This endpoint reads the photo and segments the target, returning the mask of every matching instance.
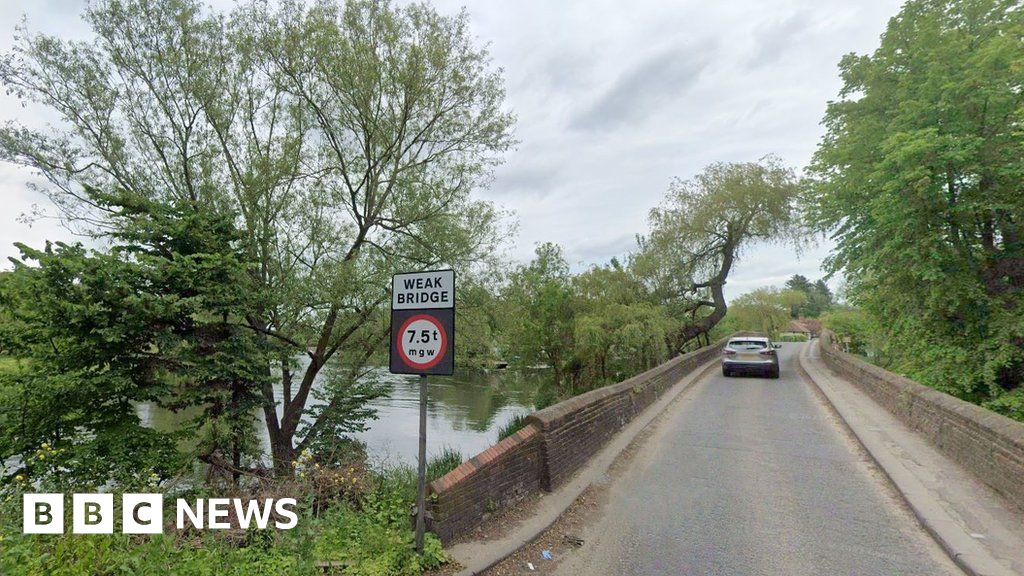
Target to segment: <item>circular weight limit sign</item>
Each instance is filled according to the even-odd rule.
[[[427,314],[418,314],[407,319],[402,325],[396,337],[399,355],[403,362],[411,368],[425,370],[431,368],[440,362],[446,353],[448,336],[439,320]]]

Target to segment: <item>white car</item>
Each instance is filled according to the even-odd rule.
[[[778,356],[776,350],[781,348],[781,344],[773,344],[768,337],[735,337],[730,339],[723,350],[722,363],[722,372],[724,377],[729,377],[741,372],[755,372],[774,379],[779,378],[780,370]]]

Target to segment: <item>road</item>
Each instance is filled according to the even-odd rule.
[[[961,574],[915,520],[796,369],[800,344],[786,344],[780,352],[782,371],[780,380],[742,377],[723,378],[719,370],[684,393],[621,474],[609,482],[602,516],[584,531],[585,545],[559,563],[556,573],[571,575],[912,575],[931,576]]]

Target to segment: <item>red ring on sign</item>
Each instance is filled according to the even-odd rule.
[[[407,319],[401,326],[396,337],[396,343],[400,357],[410,369],[426,370],[431,368],[438,364],[446,354],[447,346],[447,335],[440,321],[436,317],[426,314],[417,314]],[[424,320],[429,322],[437,328],[441,337],[441,343],[438,355],[433,359],[426,363],[422,363],[416,362],[407,356],[402,345],[401,337],[405,332],[409,325],[418,320]]]

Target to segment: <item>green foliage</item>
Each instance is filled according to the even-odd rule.
[[[15,373],[23,371],[27,368],[27,363],[21,359],[12,357],[0,356],[0,373]]]
[[[299,524],[292,530],[249,530],[241,544],[236,537],[215,531],[200,535],[169,534],[138,536],[120,534],[98,535],[26,535],[21,533],[21,489],[35,489],[23,481],[3,487],[0,503],[0,573],[12,576],[47,576],[56,574],[76,576],[130,576],[140,574],[166,574],[170,576],[236,576],[293,574],[300,576],[321,576],[325,571],[315,563],[326,561],[341,562],[345,569],[327,572],[366,576],[418,575],[425,569],[437,568],[448,560],[437,536],[427,533],[423,555],[415,552],[409,515],[416,491],[409,492],[404,474],[387,471],[374,475],[367,492],[355,501],[340,500],[320,501],[317,506],[310,506],[308,498],[299,498]],[[290,495],[295,496],[299,485],[291,484]]]
[[[0,308],[18,327],[17,335],[3,345],[30,363],[34,369],[0,373],[0,458],[20,457],[21,465],[10,472],[61,485],[99,486],[111,481],[123,486],[132,483],[139,471],[153,471],[163,478],[171,477],[186,460],[175,449],[175,436],[141,426],[135,403],[154,402],[175,410],[199,405],[203,410],[184,431],[203,430],[202,454],[244,452],[250,441],[252,408],[259,403],[258,389],[266,379],[263,343],[251,330],[237,325],[258,297],[231,217],[213,207],[190,202],[156,203],[127,194],[109,194],[91,189],[90,195],[109,212],[118,227],[108,251],[88,251],[79,245],[51,244],[39,251],[19,244],[23,257],[0,286]],[[29,458],[42,444],[56,450],[49,458]]]
[[[790,237],[794,230],[795,202],[799,188],[793,172],[774,157],[769,156],[756,163],[717,163],[710,165],[690,180],[674,180],[663,205],[650,211],[651,233],[639,239],[639,252],[633,257],[632,268],[655,298],[654,302],[665,306],[676,325],[670,346],[674,353],[680,352],[694,339],[711,331],[725,316],[727,309],[723,288],[733,266],[742,256],[744,250],[754,242],[784,240]]]
[[[844,84],[839,100],[829,105],[824,122],[828,130],[810,168],[814,178],[808,189],[808,221],[831,233],[838,244],[827,264],[832,272],[842,271],[849,282],[848,298],[877,320],[895,367],[920,381],[969,400],[985,402],[1019,386],[1024,378],[1024,324],[1020,320],[1024,299],[1024,198],[1019,189],[1024,177],[1024,133],[1020,129],[1024,106],[1019,94],[1024,65],[1024,11],[1019,3],[1002,0],[912,0],[891,20],[877,50],[871,55],[847,55],[840,64]]]
[[[317,537],[312,552],[318,560],[342,562],[348,565],[344,573],[369,576],[418,575],[425,569],[434,568],[445,562],[446,558],[438,540],[432,533],[427,535],[423,556],[416,554],[413,544],[413,534],[410,528],[410,512],[412,501],[390,483],[385,483],[367,497],[360,512],[345,506],[333,507],[311,522],[308,528]]]
[[[314,575],[318,573],[311,561],[277,548],[266,550],[233,547],[225,543],[196,546],[188,544],[176,548],[171,538],[161,535],[146,537],[132,537],[121,535],[50,537],[12,534],[6,538],[0,551],[0,571],[11,576],[46,576],[58,574],[69,576],[127,576],[137,574],[165,574],[175,576],[207,576],[215,574],[229,576],[274,576],[285,573]]]
[[[843,306],[835,308],[821,318],[823,326],[833,332],[839,340],[837,345],[851,353],[866,356],[873,356],[880,352],[884,349],[884,333],[881,328],[871,315],[861,309]]]
[[[552,384],[543,384],[536,390],[534,401],[534,407],[536,410],[540,410],[555,404],[559,401],[559,392]]]
[[[634,272],[613,259],[607,266],[595,266],[579,274],[572,275],[559,245],[543,244],[537,247],[535,260],[514,269],[501,295],[504,317],[502,336],[503,346],[511,361],[521,366],[544,364],[552,368],[553,383],[539,392],[538,407],[598,386],[624,379],[664,361],[667,357],[667,339],[674,325],[664,307],[654,301],[650,293]]]
[[[1012,391],[1004,393],[991,400],[985,401],[981,406],[1019,421],[1024,422],[1024,388],[1018,388]]]
[[[507,422],[498,429],[497,441],[500,441],[514,434],[524,427],[526,423],[525,421],[528,415],[525,413],[517,413]]]
[[[451,266],[467,272],[479,267],[503,236],[495,206],[471,196],[512,144],[513,115],[504,109],[504,85],[486,50],[477,46],[466,13],[448,17],[421,3],[397,5],[386,0],[242,2],[229,14],[217,13],[199,0],[101,0],[88,5],[84,18],[95,37],[78,43],[20,29],[13,51],[0,59],[0,81],[13,97],[51,109],[59,122],[40,130],[11,123],[0,128],[0,158],[39,171],[49,184],[43,188],[68,224],[109,239],[123,226],[99,205],[91,190],[116,190],[164,207],[188,201],[225,215],[237,228],[261,301],[238,316],[277,353],[263,363],[261,373],[280,375],[280,390],[288,390],[277,414],[272,386],[262,387],[260,397],[276,470],[286,476],[301,450],[348,430],[372,391],[351,388],[387,339],[386,287],[393,272]],[[344,371],[322,402],[313,402],[313,384],[329,363]],[[299,367],[297,356],[311,360]],[[136,386],[125,378],[118,386]]]
[[[510,275],[509,281],[502,293],[506,313],[502,337],[504,349],[510,360],[522,366],[546,364],[552,368],[555,385],[559,387],[565,383],[572,360],[574,341],[575,315],[571,277],[568,265],[559,246],[546,242],[536,247],[536,258],[528,264],[516,268]]]
[[[775,341],[780,342],[808,342],[808,337],[804,334],[783,334],[775,338]]]
[[[578,379],[593,387],[625,379],[667,360],[667,341],[676,324],[669,318],[667,309],[654,301],[651,294],[631,270],[622,267],[614,259],[609,266],[595,266],[574,277],[577,314],[574,337]]]
[[[463,275],[459,277],[456,298],[456,305],[458,312],[458,326],[455,345],[459,355],[459,365],[463,367],[482,368],[490,368],[494,360],[501,360],[499,337],[502,319],[501,302],[496,291],[490,290],[493,280],[486,282],[479,281],[474,275]],[[496,269],[485,272],[491,279],[501,277]]]
[[[785,284],[786,289],[800,292],[805,295],[804,301],[791,307],[791,318],[816,318],[829,310],[833,303],[833,295],[824,280],[820,279],[812,283],[804,276],[797,274],[791,277]]]
[[[378,473],[374,474],[375,489],[379,492],[399,495],[411,504],[416,501],[418,486],[418,472],[416,464],[398,463],[386,467]],[[440,478],[460,465],[466,458],[456,449],[445,446],[439,454],[428,454],[426,476],[428,483]]]
[[[802,306],[808,298],[802,291],[789,289],[783,290],[776,288],[760,288],[744,294],[735,299],[729,309],[726,321],[730,331],[755,331],[776,339],[781,331],[785,329],[791,318],[791,310]]]
[[[465,459],[460,451],[449,446],[442,447],[441,452],[428,458],[426,475],[428,482],[435,480],[442,477],[460,465]]]

